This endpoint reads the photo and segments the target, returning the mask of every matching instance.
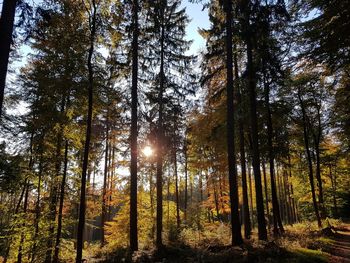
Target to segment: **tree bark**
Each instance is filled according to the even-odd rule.
[[[315,215],[318,223],[318,227],[321,228],[322,224],[320,216],[317,202],[316,197],[314,183],[313,169],[312,160],[311,154],[309,146],[309,135],[307,127],[307,122],[306,118],[307,118],[303,100],[302,99],[301,95],[300,88],[298,88],[298,98],[300,105],[302,113],[303,134],[304,137],[305,149],[307,157],[308,166],[309,174],[309,179],[313,203]]]
[[[177,157],[175,145],[174,146],[174,150],[173,148],[174,153],[172,154],[174,154],[173,159],[174,157],[174,166],[175,184],[175,188],[176,206],[176,215],[177,227],[179,230],[180,226],[180,215],[179,192],[178,172],[177,169]]]
[[[163,105],[164,79],[164,43],[165,39],[164,10],[165,6],[162,0],[160,10],[162,19],[161,24],[160,50],[160,79],[160,84],[158,96],[159,109],[158,112],[158,119],[157,142],[157,157],[156,166],[157,194],[157,218],[156,245],[159,250],[163,247],[162,236],[163,222],[162,224],[163,214],[163,205],[162,184],[163,164],[163,145],[164,141],[163,120]]]
[[[185,143],[184,151],[185,159],[185,185],[184,208],[184,216],[185,222],[187,219],[187,212],[188,194],[188,164],[187,147],[187,138],[186,136]]]
[[[239,84],[239,75],[237,53],[236,47],[233,55],[234,67],[234,71],[236,83],[237,102],[238,112],[238,125],[239,135],[240,157],[240,161],[242,181],[243,210],[244,232],[245,238],[249,239],[251,235],[251,224],[249,206],[247,183],[246,167],[245,152],[244,129],[243,120],[243,106],[240,87]]]
[[[83,160],[81,182],[80,200],[79,213],[79,218],[77,236],[77,244],[76,263],[81,263],[82,259],[83,241],[83,235],[85,222],[86,200],[86,177],[89,158],[92,123],[93,98],[94,78],[92,61],[92,57],[94,52],[94,46],[96,31],[96,18],[97,8],[95,0],[92,0],[92,10],[90,28],[90,45],[88,55],[88,62],[87,60],[88,68],[88,110],[86,126],[86,131]]]
[[[273,138],[274,134],[272,121],[272,117],[270,103],[270,88],[264,79],[264,87],[265,105],[267,117],[267,126],[268,148],[268,153],[270,173],[271,188],[272,200],[273,222],[273,232],[275,236],[279,235],[279,234],[284,232],[283,224],[282,223],[277,194],[275,182],[275,169],[274,162],[275,160],[273,144]]]
[[[130,172],[130,247],[131,251],[137,251],[138,249],[137,217],[137,132],[137,111],[138,97],[137,93],[138,73],[138,50],[139,46],[138,42],[139,34],[139,25],[138,16],[139,0],[133,0],[132,5],[133,34],[132,39],[132,75],[131,98],[131,119],[130,142],[131,155]]]
[[[107,185],[108,167],[108,163],[109,143],[109,111],[107,108],[106,119],[106,131],[105,150],[105,154],[104,173],[103,182],[102,197],[102,201],[101,222],[101,246],[105,246],[105,230],[104,225],[106,220],[107,210]]]
[[[6,77],[8,69],[9,56],[12,40],[12,36],[14,24],[16,5],[18,1],[14,0],[4,0],[3,2],[1,15],[0,22],[0,120],[1,118],[3,105],[5,85],[6,83]]]
[[[254,227],[254,213],[253,196],[252,181],[251,172],[251,168],[249,163],[248,165],[248,171],[249,187],[250,202],[251,212],[251,222],[253,229]]]
[[[266,214],[268,221],[268,227],[270,230],[270,219],[269,202],[268,195],[267,182],[266,169],[265,160],[263,160],[262,163],[263,178],[264,184],[265,203],[266,207]]]
[[[267,235],[266,224],[264,214],[264,207],[262,189],[260,167],[260,155],[259,146],[258,125],[257,112],[255,82],[255,77],[253,57],[253,48],[252,44],[250,28],[249,19],[249,9],[248,5],[245,9],[245,24],[246,34],[247,56],[248,85],[249,92],[250,108],[250,122],[252,138],[252,158],[253,168],[255,180],[256,202],[257,211],[258,231],[258,238],[261,240],[267,240]]]
[[[227,152],[228,164],[230,197],[231,209],[231,223],[232,245],[241,245],[243,241],[241,234],[241,226],[239,218],[239,207],[237,177],[237,172],[235,151],[235,147],[234,110],[234,96],[233,73],[233,56],[232,51],[233,47],[232,40],[232,0],[227,0],[224,7],[226,16],[226,63],[226,76],[227,108],[226,118],[227,122]]]
[[[62,179],[60,189],[59,212],[58,210],[58,221],[56,237],[55,248],[53,260],[53,263],[55,263],[59,262],[59,255],[60,243],[62,228],[63,210],[65,191],[66,179],[67,175],[68,157],[68,142],[66,139],[65,143],[64,162],[64,163]]]

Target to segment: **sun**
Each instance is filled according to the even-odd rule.
[[[149,146],[145,146],[142,151],[143,153],[146,157],[150,157],[153,153],[153,149]]]

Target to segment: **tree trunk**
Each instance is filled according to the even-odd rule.
[[[184,205],[184,216],[185,222],[187,219],[187,212],[188,194],[188,164],[187,147],[187,138],[186,138],[184,150],[185,160],[185,188]]]
[[[255,225],[254,222],[255,222],[254,219],[254,214],[253,197],[252,181],[251,172],[251,168],[249,163],[248,165],[248,171],[249,187],[250,200],[251,214],[251,221],[253,229]]]
[[[266,216],[268,220],[268,227],[270,230],[270,217],[269,204],[268,195],[267,182],[266,169],[265,160],[263,160],[262,163],[263,178],[264,184],[265,203],[266,207]]]
[[[9,57],[12,40],[12,36],[15,16],[16,7],[17,1],[15,0],[3,0],[2,11],[0,21],[0,118],[1,120],[2,111],[4,96],[4,91],[6,82],[6,78],[8,67]]]
[[[305,147],[307,158],[309,173],[309,179],[312,197],[315,214],[318,223],[318,227],[321,228],[322,224],[320,216],[317,202],[316,197],[314,183],[313,169],[312,160],[311,154],[309,146],[309,135],[307,127],[307,122],[306,118],[307,118],[303,100],[302,100],[300,92],[300,88],[298,88],[298,97],[302,113],[303,131]]]
[[[179,196],[179,186],[178,179],[177,162],[177,158],[176,149],[174,145],[174,158],[174,166],[175,184],[175,188],[176,206],[176,215],[177,227],[179,230],[180,226],[180,219]]]
[[[332,165],[329,165],[329,174],[331,181],[332,190],[333,204],[333,215],[336,219],[338,216],[338,210],[336,194],[337,191],[336,186],[336,175],[335,171],[333,174],[332,169]],[[334,170],[336,170],[335,168]]]
[[[107,185],[108,167],[108,163],[109,143],[109,111],[107,108],[106,119],[106,133],[105,148],[104,173],[103,182],[102,197],[102,201],[101,222],[101,246],[105,246],[105,230],[104,225],[106,220],[107,208],[106,204],[107,200]]]
[[[227,0],[224,7],[226,15],[226,75],[227,81],[226,85],[227,99],[227,112],[226,116],[227,124],[227,152],[228,164],[230,197],[231,209],[231,224],[232,244],[233,246],[242,244],[243,240],[241,234],[241,226],[239,218],[239,207],[237,177],[237,172],[235,152],[235,147],[234,110],[234,96],[233,73],[233,64],[232,51],[233,47],[232,40],[232,0]]]
[[[324,204],[323,189],[323,185],[321,175],[321,170],[320,149],[320,145],[322,134],[321,112],[321,103],[320,99],[319,102],[316,97],[315,100],[318,101],[316,104],[317,112],[317,131],[312,130],[313,137],[314,139],[316,158],[316,174],[315,172],[317,182],[318,190],[319,203],[320,213],[321,218],[325,219],[327,215],[326,210]]]
[[[259,145],[258,128],[257,109],[256,100],[255,79],[255,75],[253,61],[253,49],[251,41],[251,36],[249,20],[249,12],[250,11],[246,10],[245,15],[246,30],[247,60],[248,82],[250,105],[250,122],[252,138],[252,159],[255,182],[256,200],[257,215],[258,227],[258,238],[261,240],[267,240],[267,235],[266,224],[264,214],[264,207],[262,189],[260,167],[260,156]]]
[[[163,105],[164,79],[164,42],[165,38],[164,17],[164,4],[163,1],[160,8],[162,20],[161,30],[160,45],[160,73],[159,71],[160,77],[160,84],[158,98],[159,107],[158,114],[158,120],[157,143],[157,174],[156,178],[157,182],[157,221],[156,244],[157,248],[161,249],[163,245],[162,238],[162,231],[163,225],[162,221],[163,215],[163,200],[162,191],[163,157],[163,145],[164,141],[163,120]]]
[[[279,234],[284,232],[279,205],[276,188],[275,181],[275,168],[274,164],[275,158],[274,154],[273,141],[274,134],[272,121],[272,117],[269,99],[270,99],[270,88],[264,79],[264,87],[265,105],[267,117],[267,126],[268,148],[268,153],[270,173],[271,189],[272,199],[273,221],[274,229],[273,227],[273,232],[275,236],[279,235]]]
[[[55,248],[54,254],[53,263],[55,263],[59,262],[59,256],[60,242],[62,229],[63,209],[64,201],[65,189],[67,173],[68,157],[68,142],[67,139],[65,143],[64,162],[63,173],[60,190],[59,210],[58,213],[58,221],[56,237]]]
[[[83,160],[81,182],[80,200],[79,213],[79,218],[77,236],[77,244],[76,263],[81,263],[82,261],[83,239],[83,235],[85,222],[86,200],[86,177],[89,158],[90,145],[91,135],[93,107],[93,98],[94,76],[93,71],[92,58],[94,51],[94,46],[96,31],[96,16],[97,8],[95,0],[92,0],[92,6],[90,30],[90,46],[88,54],[88,62],[87,60],[88,68],[88,110],[86,126],[86,131]]]
[[[237,56],[237,52],[234,52],[233,56],[234,64],[234,71],[236,83],[237,102],[238,112],[239,112],[238,117],[239,142],[240,148],[240,161],[242,180],[242,184],[243,206],[243,212],[244,230],[244,234],[245,238],[249,239],[251,234],[251,226],[249,206],[247,183],[246,167],[245,152],[244,132],[243,119],[243,106],[240,87],[239,85],[238,62]]]
[[[41,187],[42,174],[43,170],[43,156],[42,147],[42,143],[41,141],[40,150],[39,166],[38,177],[37,196],[36,204],[35,205],[35,209],[34,234],[34,239],[33,237],[34,242],[32,250],[32,257],[30,262],[35,262],[36,251],[37,247],[37,240],[39,233],[40,210]]]
[[[26,218],[24,220],[22,227],[23,227],[21,234],[20,244],[19,246],[17,258],[17,263],[22,263],[23,248],[23,244],[25,239],[25,235],[24,235],[23,231],[26,231],[25,226],[26,228]],[[29,182],[27,182],[26,187],[24,202],[23,207],[23,212],[24,218],[25,216],[26,217],[27,210],[28,205],[29,187]]]

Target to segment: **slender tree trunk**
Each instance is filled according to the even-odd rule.
[[[25,240],[25,236],[24,234],[26,226],[26,220],[27,214],[26,216],[28,204],[29,188],[30,186],[29,179],[26,178],[24,186],[25,192],[23,208],[23,216],[25,217],[22,226],[23,229],[21,233],[20,243],[17,256],[17,262],[20,263],[22,262],[23,250],[23,244]],[[32,171],[33,165],[33,144],[34,132],[31,133],[30,144],[30,157],[28,166],[28,170],[31,171]],[[19,208],[18,209],[16,208],[17,212]]]
[[[3,105],[5,85],[6,83],[6,78],[8,67],[9,57],[12,40],[12,36],[15,16],[16,7],[17,1],[15,0],[3,0],[2,11],[0,21],[0,120],[1,118]]]
[[[236,83],[237,100],[237,104],[239,112],[238,121],[239,138],[240,152],[240,161],[242,180],[242,185],[243,207],[244,234],[245,238],[249,239],[251,234],[251,226],[249,206],[247,183],[246,167],[245,152],[244,132],[243,119],[243,105],[241,96],[241,92],[239,84],[238,61],[237,56],[237,52],[234,52],[233,56],[234,62],[234,71]]]
[[[184,150],[185,160],[185,185],[184,208],[184,216],[185,222],[187,219],[187,212],[188,194],[188,164],[187,147],[187,138],[186,138]]]
[[[209,182],[208,173],[206,170],[205,174],[206,182],[207,198],[208,200],[210,197],[210,191]],[[208,221],[210,224],[211,220],[211,212],[209,207],[208,209]]]
[[[170,171],[168,175],[167,186],[167,226],[169,229],[170,225]],[[170,170],[169,168],[168,170]]]
[[[54,254],[53,263],[55,263],[59,262],[59,255],[60,243],[62,228],[63,210],[65,191],[66,179],[67,175],[68,157],[68,142],[67,139],[65,143],[64,162],[63,173],[60,190],[59,210],[58,213],[58,221],[56,237],[55,248]]]
[[[246,9],[246,28],[247,60],[248,82],[250,105],[250,120],[252,139],[252,160],[255,180],[256,202],[257,211],[258,231],[258,236],[260,240],[267,240],[267,235],[266,224],[264,214],[264,207],[262,189],[260,167],[260,158],[259,143],[258,128],[257,109],[256,100],[255,79],[255,75],[253,61],[253,49],[251,41],[251,36],[248,11]]]
[[[105,149],[105,153],[104,174],[103,182],[102,197],[102,201],[101,222],[101,246],[105,246],[105,230],[104,225],[106,220],[107,208],[107,185],[108,167],[108,163],[109,143],[109,115],[108,110],[107,108],[106,121],[106,132]]]
[[[162,232],[163,226],[162,222],[163,218],[163,200],[162,191],[163,157],[163,132],[164,134],[163,127],[163,105],[164,79],[164,42],[165,38],[164,13],[164,9],[165,7],[163,1],[161,3],[162,6],[160,7],[162,20],[161,30],[160,45],[160,78],[160,83],[158,98],[159,107],[158,114],[157,146],[157,177],[156,175],[157,181],[157,220],[156,243],[157,249],[161,249],[163,245],[162,238]]]
[[[155,223],[154,212],[155,212],[154,205],[154,193],[153,189],[154,189],[153,181],[152,176],[153,178],[153,173],[152,173],[154,169],[153,168],[153,164],[151,164],[151,171],[149,173],[149,179],[150,191],[150,195],[151,213],[152,222],[151,237],[152,241],[154,238],[155,227]]]
[[[37,198],[35,208],[34,232],[34,236],[33,240],[34,240],[32,251],[32,257],[30,262],[35,262],[35,259],[37,247],[37,240],[39,233],[40,210],[41,187],[42,174],[43,170],[43,158],[42,145],[40,145],[40,149],[39,166],[38,177],[37,194]]]
[[[233,56],[232,51],[233,47],[232,40],[232,0],[227,0],[224,7],[226,15],[226,74],[227,81],[226,86],[227,98],[227,112],[226,116],[227,124],[227,156],[228,160],[229,180],[230,197],[231,209],[231,223],[232,245],[239,245],[243,243],[243,240],[241,234],[241,226],[239,218],[239,207],[237,177],[237,172],[235,151],[235,147],[234,108],[234,96],[233,73]]]
[[[218,196],[216,188],[216,184],[214,180],[214,178],[212,175],[211,179],[212,177],[212,181],[213,189],[214,197],[215,207],[217,215],[217,219],[219,222],[220,216],[219,205],[218,200]]]
[[[291,201],[292,211],[293,223],[295,223],[297,222],[296,209],[294,197],[293,185],[292,178],[292,168],[291,161],[290,150],[288,147],[288,163],[289,175],[290,189],[290,193]]]
[[[17,259],[17,263],[22,263],[23,248],[23,244],[25,240],[25,236],[23,232],[23,231],[27,231],[25,230],[26,226],[26,219],[27,218],[24,218],[24,222],[23,222],[20,243],[18,251]],[[23,211],[24,217],[25,217],[26,217],[27,209],[28,205],[29,187],[29,182],[27,182],[24,201],[23,207]]]
[[[262,163],[263,176],[264,186],[265,201],[266,209],[266,214],[268,221],[268,227],[270,230],[270,217],[269,204],[268,195],[267,182],[266,169],[265,160],[263,160]]]
[[[315,143],[316,163],[316,177],[318,189],[318,198],[320,210],[320,215],[323,220],[326,216],[326,211],[324,206],[323,189],[323,185],[321,176],[320,153],[320,138],[321,128],[319,128],[318,135],[313,134]],[[319,126],[321,126],[320,123]]]
[[[202,172],[201,168],[199,174],[198,179],[199,183],[200,197],[199,201],[202,203],[204,199],[203,198],[203,183],[202,176]]]
[[[175,184],[175,188],[176,206],[176,215],[177,227],[179,230],[180,226],[180,210],[179,205],[180,207],[179,200],[179,187],[178,178],[177,163],[177,159],[176,148],[174,147],[174,166]]]
[[[336,219],[338,216],[338,210],[336,194],[337,190],[336,187],[336,176],[335,172],[333,173],[332,169],[332,165],[329,165],[329,176],[331,180],[332,191],[333,203],[333,215]],[[335,168],[334,170],[336,170]]]
[[[47,263],[51,263],[53,246],[54,246],[54,235],[56,222],[57,208],[58,181],[61,171],[61,165],[62,161],[61,156],[62,145],[63,137],[64,127],[63,123],[59,123],[59,130],[57,135],[56,150],[55,159],[56,157],[55,172],[54,176],[52,180],[53,182],[51,187],[50,206],[49,204],[50,209],[49,216],[50,223],[49,228],[49,234],[47,244],[47,248],[45,262]],[[63,95],[62,98],[60,108],[60,114],[63,114],[65,112],[66,102],[66,95]]]
[[[326,218],[327,215],[326,210],[324,205],[323,186],[321,175],[321,167],[320,148],[320,144],[322,135],[322,131],[321,110],[321,102],[320,99],[316,105],[317,111],[317,131],[312,130],[313,135],[315,144],[316,160],[316,174],[315,172],[317,182],[318,190],[320,213],[321,218]],[[317,101],[316,97],[315,100]]]
[[[288,222],[291,226],[293,223],[293,217],[292,206],[290,190],[290,186],[288,178],[288,173],[286,169],[285,174],[285,187],[287,198],[288,216]]]
[[[300,88],[298,88],[298,97],[301,108],[302,113],[303,131],[305,147],[307,158],[309,173],[309,179],[312,197],[315,214],[318,223],[318,227],[321,228],[322,226],[321,218],[319,212],[318,206],[316,198],[314,183],[313,169],[312,160],[311,154],[309,146],[309,135],[307,127],[306,113],[303,100],[302,99],[300,92]]]
[[[273,227],[273,232],[275,236],[279,235],[279,234],[284,232],[279,205],[276,188],[275,181],[275,168],[274,164],[275,158],[274,154],[273,141],[274,134],[272,121],[272,117],[270,105],[270,88],[264,79],[264,87],[265,105],[267,116],[268,149],[268,153],[270,173],[271,189],[272,199],[273,221],[274,229]]]
[[[91,135],[93,107],[93,98],[94,78],[92,61],[92,57],[94,52],[94,46],[96,31],[96,16],[97,8],[95,0],[92,0],[92,10],[90,28],[90,45],[88,55],[88,62],[87,60],[88,68],[88,110],[86,126],[86,133],[84,149],[83,163],[82,167],[81,186],[80,196],[79,217],[77,236],[77,244],[76,263],[81,263],[82,261],[83,239],[83,235],[85,222],[86,200],[86,177],[89,158],[90,145]]]
[[[248,166],[248,171],[249,187],[250,202],[251,212],[251,221],[253,229],[255,227],[254,214],[253,197],[252,179],[251,172],[251,168],[249,163]]]

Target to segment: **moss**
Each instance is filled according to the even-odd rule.
[[[325,253],[319,250],[314,250],[303,248],[297,248],[292,251],[291,252],[295,258],[296,260],[296,262],[301,262],[306,263],[311,262],[309,263],[320,262],[328,262],[328,258],[329,258],[328,254]]]

